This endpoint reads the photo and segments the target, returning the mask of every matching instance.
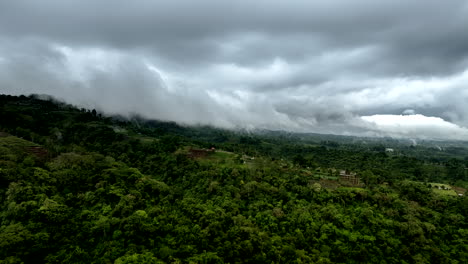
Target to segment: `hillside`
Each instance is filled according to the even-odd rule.
[[[422,142],[416,146],[400,140],[386,139],[370,139],[265,131],[256,133],[224,130],[205,126],[187,127],[173,123],[150,120],[139,117],[126,118],[106,116],[91,109],[82,109],[50,99],[40,99],[36,96],[0,96],[0,263],[465,263],[468,258],[468,198],[464,195],[468,184],[468,150],[465,142]],[[359,182],[348,179],[339,174],[342,170],[355,174]]]

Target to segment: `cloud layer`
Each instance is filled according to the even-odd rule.
[[[429,139],[444,139],[448,138],[459,139],[464,139],[468,138],[468,129],[466,129],[437,117],[428,117],[418,114],[411,115],[383,115],[363,116],[362,119],[374,125],[374,128],[378,134],[389,136],[409,137],[413,137],[418,134],[420,138]]]
[[[191,124],[206,123],[227,127],[269,128],[308,132],[438,138],[468,139],[468,36],[465,32],[468,21],[468,4],[464,1],[343,1],[230,1],[99,1],[31,1],[20,0],[0,2],[0,92],[16,94],[23,93],[48,93],[76,104],[99,108],[110,113],[139,113],[149,117]],[[424,125],[414,127],[410,119],[424,120]]]

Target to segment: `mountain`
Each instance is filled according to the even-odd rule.
[[[468,257],[468,199],[465,194],[468,183],[468,152],[466,142],[448,141],[415,141],[386,138],[366,138],[313,134],[298,134],[281,131],[233,131],[204,126],[182,126],[175,123],[150,120],[135,116],[129,118],[108,116],[93,109],[83,109],[46,97],[0,95],[0,263],[464,263]]]

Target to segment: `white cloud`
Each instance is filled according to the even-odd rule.
[[[405,115],[415,115],[416,113],[417,112],[413,109],[408,109],[404,110],[402,114]]]
[[[446,121],[438,117],[430,117],[418,114],[413,115],[380,115],[364,116],[360,118],[367,122],[377,131],[382,135],[402,137],[409,137],[433,139],[443,139],[445,138],[461,140],[468,140],[468,129]]]

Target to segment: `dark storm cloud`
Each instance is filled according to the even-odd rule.
[[[277,56],[290,60],[300,60],[310,55],[335,50],[344,50],[373,45],[389,56],[380,59],[390,59],[390,65],[380,66],[381,70],[396,71],[402,67],[400,60],[411,61],[408,65],[418,73],[437,73],[465,58],[468,52],[468,37],[465,33],[468,17],[465,1],[457,0],[446,2],[432,0],[424,1],[291,1],[284,2],[268,1],[62,1],[23,1],[3,1],[0,7],[0,28],[4,34],[18,37],[35,36],[49,38],[62,43],[92,44],[125,48],[148,48],[159,55],[179,60],[210,63],[215,59],[234,61],[240,56],[249,57],[253,64],[258,59],[267,59]],[[240,47],[239,53],[225,54],[218,46],[231,42],[236,43],[236,39],[250,35],[260,35],[258,41],[247,41],[246,48]]]
[[[461,126],[468,126],[467,88],[468,72],[468,4],[464,0],[441,1],[432,0],[396,1],[346,0],[324,1],[151,1],[147,0],[125,1],[17,0],[0,2],[0,88],[9,93],[50,93],[81,104],[86,102],[111,112],[139,112],[151,117],[168,119],[189,123],[209,123],[231,127],[239,126],[280,128],[294,130],[345,133],[380,130],[381,126],[359,117],[390,114],[398,115],[410,108],[422,115],[440,117]],[[457,132],[457,138],[464,136]]]

